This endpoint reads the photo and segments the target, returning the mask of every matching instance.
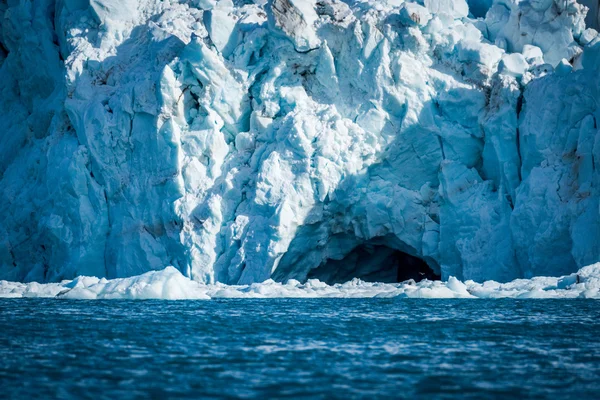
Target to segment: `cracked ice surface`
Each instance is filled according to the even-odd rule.
[[[586,9],[574,1],[401,1],[277,0],[263,1],[39,0],[0,6],[0,114],[0,278],[16,281],[59,281],[81,275],[115,278],[137,275],[171,265],[196,282],[246,284],[270,279],[304,281],[311,270],[328,260],[340,260],[363,243],[377,243],[421,258],[445,279],[509,281],[516,278],[569,274],[600,259],[600,135],[598,131],[600,88],[600,41],[595,30],[585,28]],[[487,11],[474,18],[469,8]]]

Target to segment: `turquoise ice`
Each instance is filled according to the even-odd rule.
[[[600,37],[584,23],[587,8],[571,0],[420,1],[273,0],[269,1],[39,0],[0,6],[0,274],[0,280],[53,282],[84,275],[110,279],[128,277],[171,266],[198,283],[252,284],[270,279],[306,281],[319,266],[335,266],[359,277],[378,272],[378,261],[352,263],[353,250],[376,246],[418,257],[444,279],[509,281],[518,278],[567,275],[600,260],[600,132]]]

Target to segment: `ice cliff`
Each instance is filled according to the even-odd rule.
[[[586,0],[587,8],[571,0],[403,0],[277,0],[267,1],[191,0],[0,0],[0,279],[19,281],[57,281],[83,275],[117,279],[171,266],[202,283],[248,284],[269,279],[305,281],[316,274],[360,277],[382,273],[387,255],[396,252],[424,261],[441,278],[503,281],[540,275],[567,275],[600,260],[600,38],[593,28],[598,26],[598,2]]]

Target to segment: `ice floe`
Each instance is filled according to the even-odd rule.
[[[505,283],[490,281],[479,283],[472,281],[462,282],[452,276],[446,282],[425,280],[419,282],[409,281],[395,284],[366,282],[356,279],[342,284],[328,285],[313,278],[304,283],[294,280],[281,283],[271,280],[247,285],[203,284],[186,278],[175,268],[169,267],[159,271],[151,271],[135,277],[108,280],[91,277],[78,277],[74,280],[47,284],[0,281],[0,298],[17,298],[30,297],[72,299],[162,299],[168,300],[230,298],[388,298],[395,297],[418,298],[565,298],[600,298],[600,263],[582,268],[576,273],[561,277],[536,277],[529,279],[520,279]]]

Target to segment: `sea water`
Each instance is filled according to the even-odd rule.
[[[152,398],[464,398],[567,398],[588,399],[600,398],[600,303],[593,300],[437,300],[392,298],[388,299],[229,299],[205,301],[131,301],[36,299],[0,299],[0,398],[84,398],[105,399]]]

